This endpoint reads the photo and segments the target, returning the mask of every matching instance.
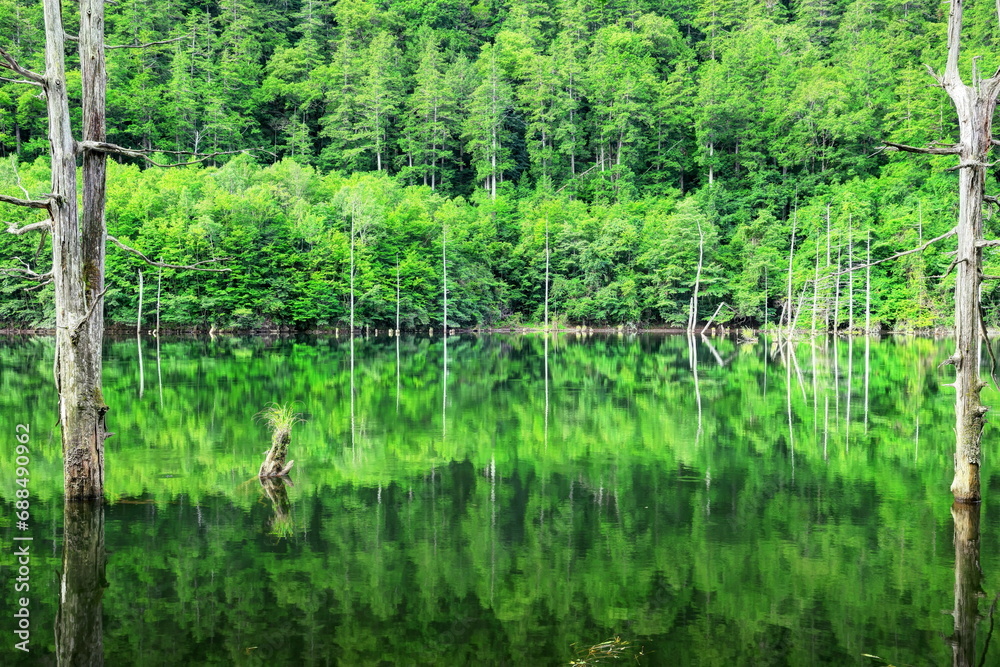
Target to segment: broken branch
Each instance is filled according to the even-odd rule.
[[[179,265],[160,262],[152,260],[139,251],[124,244],[112,235],[108,235],[108,239],[114,243],[120,248],[137,256],[149,265],[162,268],[166,268],[215,272],[228,272],[232,270],[228,268],[213,268],[201,267],[200,265],[228,260],[232,258],[223,258],[206,260],[200,261],[190,265]]]
[[[37,85],[42,85],[46,82],[43,76],[19,65],[14,57],[7,51],[0,46],[0,66],[16,73],[24,77]]]
[[[0,82],[10,83],[17,84],[24,84],[36,86],[41,86],[41,84],[37,82],[25,79],[14,79],[6,77],[0,77]]]
[[[954,235],[957,233],[957,228],[953,228],[948,232],[930,240],[918,247],[898,253],[892,256],[868,263],[849,268],[841,271],[829,274],[829,276],[837,276],[849,273],[908,255],[922,251],[931,245],[936,242]]]
[[[130,149],[106,142],[88,141],[77,142],[77,151],[91,150],[111,154],[122,155],[128,157],[142,159],[155,166],[164,168],[184,166],[202,163],[212,158],[223,155],[230,155],[249,152],[263,149],[244,149],[229,151],[219,151],[208,154],[182,151],[144,150]],[[154,161],[148,156],[158,154],[175,155],[198,156],[198,159],[186,162],[167,164]]]
[[[74,328],[72,335],[74,338],[78,335],[81,328],[90,318],[95,310],[96,307],[102,300],[109,288],[106,288],[99,293],[94,299],[87,311]]]
[[[43,200],[22,199],[5,195],[0,195],[0,202],[21,206],[36,208],[42,208],[47,209],[49,206],[49,201]]]
[[[884,143],[887,150],[893,150],[924,154],[941,155],[954,155],[959,154],[959,147],[953,144],[949,145],[941,144],[937,146],[923,147],[917,147],[886,141]]]
[[[6,232],[16,235],[20,235],[34,231],[42,231],[47,232],[52,230],[52,225],[50,220],[41,221],[23,226],[25,227],[17,228],[13,222],[8,222]]]

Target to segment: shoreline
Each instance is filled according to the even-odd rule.
[[[683,328],[658,326],[632,328],[611,326],[582,326],[547,329],[529,326],[469,327],[449,328],[448,335],[473,334],[531,334],[546,333],[579,335],[600,334],[642,334],[728,336],[734,335],[746,338],[749,332],[755,337],[783,333],[773,329],[764,330],[747,327],[729,327],[721,326],[696,328],[690,332]],[[159,335],[154,328],[142,329],[142,336],[244,336],[347,335],[348,327],[297,329],[289,327],[259,327],[243,329],[221,329],[187,326],[164,328]],[[903,335],[929,337],[945,337],[954,334],[954,330],[938,328],[906,331],[882,330],[867,334],[859,329],[853,332],[842,330],[836,332],[817,330],[815,335],[866,336]],[[55,336],[55,327],[21,327],[0,327],[0,336]],[[385,336],[394,337],[396,329],[355,327],[354,336]],[[114,338],[138,335],[134,327],[113,326],[105,328],[104,335]],[[428,335],[440,334],[441,326],[431,326],[400,330],[403,335],[421,334],[426,331]],[[792,333],[796,337],[812,335],[811,330],[798,330]],[[1000,330],[989,330],[990,335],[1000,334]]]

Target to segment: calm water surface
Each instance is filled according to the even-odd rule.
[[[1000,478],[995,472],[995,432],[987,426],[980,550],[982,596],[954,543],[950,493],[953,429],[951,373],[936,367],[949,353],[949,342],[909,338],[800,342],[790,350],[722,338],[537,336],[359,338],[353,349],[345,338],[172,340],[112,341],[107,345],[105,381],[112,439],[107,441],[107,503],[96,513],[64,511],[50,339],[0,340],[0,433],[6,434],[0,474],[3,610],[15,608],[13,537],[32,535],[30,656],[13,650],[14,619],[4,613],[0,664],[56,664],[60,573],[92,589],[64,611],[60,641],[95,647],[109,665],[567,665],[580,649],[619,635],[647,665],[941,665],[987,648],[999,578]],[[269,437],[253,415],[271,401],[295,401],[307,420],[293,429],[293,485],[263,487],[254,477]],[[31,522],[25,533],[14,526],[13,433],[18,422],[31,424]],[[969,598],[982,617],[948,613]],[[1000,664],[1000,648],[993,646],[984,664]],[[985,391],[985,401],[1000,406],[996,392]]]

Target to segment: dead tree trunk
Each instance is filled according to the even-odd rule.
[[[286,462],[291,433],[291,427],[277,427],[273,432],[271,448],[265,454],[265,459],[259,470],[259,477],[264,478],[281,476],[287,474],[295,461]]]
[[[103,153],[84,151],[83,166],[84,185],[82,227],[78,224],[76,168],[76,144],[72,136],[64,57],[64,34],[59,0],[44,0],[46,39],[46,70],[44,88],[47,98],[53,198],[49,208],[53,227],[53,265],[56,311],[56,345],[64,467],[65,494],[69,498],[95,498],[103,496],[105,423],[106,407],[101,388],[102,362],[105,231],[104,225],[105,159]],[[80,5],[80,53],[82,65],[85,140],[104,141],[105,86],[103,0],[83,0]]]
[[[956,351],[946,362],[955,365],[956,374],[956,434],[955,473],[951,489],[958,502],[977,502],[981,500],[980,482],[981,442],[986,407],[981,403],[980,392],[986,386],[980,375],[980,361],[982,326],[980,310],[980,286],[982,279],[982,246],[989,244],[983,240],[982,212],[988,151],[997,140],[991,136],[993,118],[1000,86],[1000,69],[989,79],[982,79],[974,64],[971,85],[964,83],[959,70],[959,59],[963,6],[962,0],[951,0],[948,28],[948,55],[944,75],[931,72],[954,103],[959,127],[959,142],[954,144],[934,144],[929,147],[916,147],[886,142],[889,148],[925,154],[957,155],[961,161],[953,169],[959,172],[959,216],[957,225],[958,247],[956,260],[955,311]]]
[[[104,466],[105,416],[108,410],[101,389],[104,316],[103,305],[107,233],[105,222],[106,177],[106,153],[146,158],[151,151],[134,151],[106,143],[106,81],[104,31],[104,0],[81,0],[79,36],[83,102],[82,141],[73,140],[65,60],[65,38],[60,0],[43,0],[45,38],[45,71],[42,75],[22,67],[0,43],[0,66],[22,77],[12,82],[41,87],[46,101],[51,160],[51,191],[40,200],[22,199],[0,195],[0,202],[47,210],[49,219],[8,231],[17,234],[33,231],[52,232],[52,270],[45,274],[24,271],[31,278],[51,281],[55,288],[56,330],[56,376],[63,450],[65,496],[70,499],[95,498],[103,496]],[[116,241],[121,248],[138,255],[149,264],[179,268],[199,268],[151,262],[144,255]],[[83,192],[78,193],[76,156],[82,156]],[[81,212],[77,207],[78,195],[84,204]]]

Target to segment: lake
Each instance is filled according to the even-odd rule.
[[[617,637],[627,643],[625,661],[647,665],[927,665],[1000,660],[1000,648],[989,645],[999,576],[1000,490],[994,431],[986,427],[980,533],[955,543],[950,490],[954,445],[953,372],[937,365],[951,353],[951,341],[909,337],[804,340],[785,347],[762,341],[658,335],[451,336],[446,342],[438,335],[356,338],[334,337],[175,339],[111,340],[106,343],[105,398],[110,407],[105,504],[64,509],[50,338],[0,339],[0,430],[7,442],[0,472],[3,610],[16,608],[14,545],[30,544],[30,654],[14,650],[16,620],[5,612],[0,664],[56,664],[61,572],[72,580],[58,633],[63,655],[100,652],[108,665],[567,665],[594,645]],[[270,438],[254,414],[272,402],[294,403],[305,419],[291,433],[292,484],[262,486],[255,476]],[[15,425],[30,426],[30,522],[26,531],[15,526]],[[988,388],[982,398],[1000,410],[1000,396]]]

